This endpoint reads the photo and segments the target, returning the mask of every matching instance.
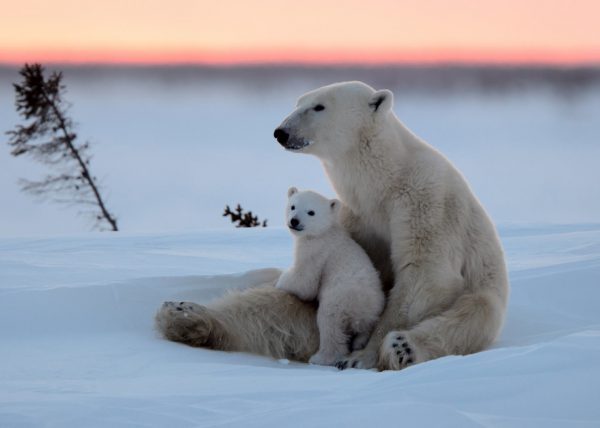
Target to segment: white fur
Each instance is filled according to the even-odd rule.
[[[308,93],[300,98],[295,109],[279,126],[290,136],[282,145],[292,151],[315,155],[320,159],[333,186],[346,207],[341,213],[343,226],[365,250],[380,273],[384,288],[388,290],[387,303],[366,347],[340,362],[341,366],[387,369],[400,369],[408,365],[452,354],[462,355],[480,351],[488,347],[499,333],[505,313],[509,289],[503,252],[493,224],[462,176],[443,155],[411,133],[393,114],[393,94],[386,90],[377,91],[362,82],[346,82],[323,87]],[[261,288],[226,297],[209,311],[199,311],[193,326],[176,311],[168,308],[160,311],[157,318],[159,327],[168,337],[188,343],[201,343],[196,336],[193,342],[183,333],[201,331],[207,323],[219,334],[212,333],[209,346],[214,348],[257,351],[278,357],[283,354],[290,358],[305,359],[317,349],[314,338],[318,333],[313,309],[304,302],[287,297],[275,288]],[[229,318],[215,327],[215,320],[235,311],[239,320]],[[325,107],[319,111],[313,109],[318,103]],[[228,339],[229,346],[219,345]]]
[[[491,343],[500,329],[508,297],[508,283],[503,253],[494,227],[462,176],[444,156],[411,133],[392,112],[393,96],[389,91],[376,91],[361,82],[348,82],[324,87],[302,96],[296,108],[280,126],[288,132],[291,140],[308,138],[316,143],[296,151],[313,154],[320,158],[329,177],[340,198],[349,208],[344,215],[344,224],[358,242],[364,247],[383,273],[391,290],[386,309],[365,350],[357,352],[348,362],[371,368],[378,362],[380,368],[401,368],[406,365],[390,338],[400,336],[409,340],[413,363],[450,354],[464,354],[481,350]],[[326,108],[318,114],[306,114],[314,104],[321,104]]]
[[[295,239],[294,265],[279,278],[276,287],[291,293],[303,300],[318,300],[317,322],[320,336],[320,346],[318,352],[309,359],[309,363],[331,365],[347,355],[349,351],[349,341],[353,339],[352,349],[363,348],[383,308],[385,300],[377,272],[365,252],[348,234],[339,224],[338,215],[341,203],[336,200],[329,200],[314,192],[308,191],[298,192],[296,188],[291,188],[288,193],[287,222]]]

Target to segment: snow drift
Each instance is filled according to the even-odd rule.
[[[288,233],[281,229],[217,231],[174,235],[97,235],[40,239],[0,239],[0,340],[0,427],[34,427],[295,426],[378,426],[382,425],[519,427],[600,426],[600,310],[600,225],[511,227],[500,229],[511,272],[512,291],[506,325],[500,338],[492,349],[475,355],[445,357],[397,372],[345,371],[243,354],[225,353],[193,348],[163,340],[153,329],[153,315],[163,300],[191,300],[205,304],[230,289],[251,286],[278,275],[271,267],[284,268],[291,263],[292,243]]]

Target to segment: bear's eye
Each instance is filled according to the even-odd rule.
[[[321,111],[325,109],[325,107],[321,104],[316,105],[313,109],[315,111]]]
[[[315,212],[311,210],[312,211],[308,211],[308,215],[310,216],[314,216],[315,214]]]
[[[291,210],[295,210],[295,206],[293,204],[291,207]]]

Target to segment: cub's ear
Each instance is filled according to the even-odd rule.
[[[294,194],[298,192],[298,189],[295,187],[290,187],[288,190],[288,198],[292,196]]]
[[[369,102],[369,106],[374,113],[390,111],[393,105],[393,94],[390,90],[384,89],[375,92],[372,96]]]
[[[338,212],[341,206],[341,202],[337,199],[333,199],[331,200],[330,201],[330,210],[331,208],[332,212]]]

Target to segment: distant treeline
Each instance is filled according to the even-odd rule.
[[[374,86],[402,92],[414,91],[440,93],[470,90],[498,92],[539,87],[567,92],[587,90],[593,87],[600,87],[600,64],[596,66],[535,66],[531,65],[515,66],[493,65],[448,65],[329,66],[277,65],[215,66],[129,66],[57,65],[49,68],[59,68],[71,79],[133,79],[168,85],[184,85],[220,82],[242,86],[246,90],[276,90],[286,84],[310,81],[315,87],[337,81],[350,80],[362,80]],[[0,79],[13,79],[19,68],[0,65]]]

